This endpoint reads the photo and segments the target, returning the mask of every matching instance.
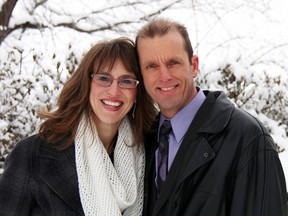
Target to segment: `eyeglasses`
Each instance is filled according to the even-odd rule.
[[[125,89],[131,89],[136,88],[139,83],[139,81],[134,79],[128,78],[122,78],[114,79],[112,76],[100,74],[91,74],[91,78],[94,82],[94,83],[98,84],[102,86],[108,87],[111,86],[114,80],[117,80],[118,84],[119,87]]]

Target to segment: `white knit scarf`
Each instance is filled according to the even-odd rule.
[[[94,123],[92,127],[87,122],[87,118],[83,115],[77,130],[75,142],[76,166],[79,184],[80,197],[85,216],[108,216],[129,215],[133,216],[142,215],[144,186],[144,177],[145,155],[143,145],[138,145],[134,147],[129,147],[133,142],[133,135],[130,123],[126,117],[122,122],[119,128],[117,141],[114,152],[114,165],[111,161],[108,154],[98,136]]]

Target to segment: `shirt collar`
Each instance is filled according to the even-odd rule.
[[[171,121],[171,123],[173,132],[178,143],[180,143],[185,134],[193,120],[197,112],[201,106],[204,101],[206,97],[204,93],[201,89],[198,89],[198,93],[197,94],[190,103],[189,103],[172,117],[171,119],[167,119]],[[163,122],[166,118],[161,112],[159,124],[159,129]],[[158,140],[159,138],[159,132],[158,134]]]

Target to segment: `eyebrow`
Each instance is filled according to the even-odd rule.
[[[118,80],[120,78],[125,78],[136,79],[136,78],[135,74],[131,74],[133,73],[129,74],[126,74],[119,77],[118,76]]]

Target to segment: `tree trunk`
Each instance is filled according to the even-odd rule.
[[[9,30],[8,26],[12,13],[17,2],[17,0],[7,0],[2,6],[0,13],[0,44],[1,44],[3,40],[4,40],[11,30]]]

